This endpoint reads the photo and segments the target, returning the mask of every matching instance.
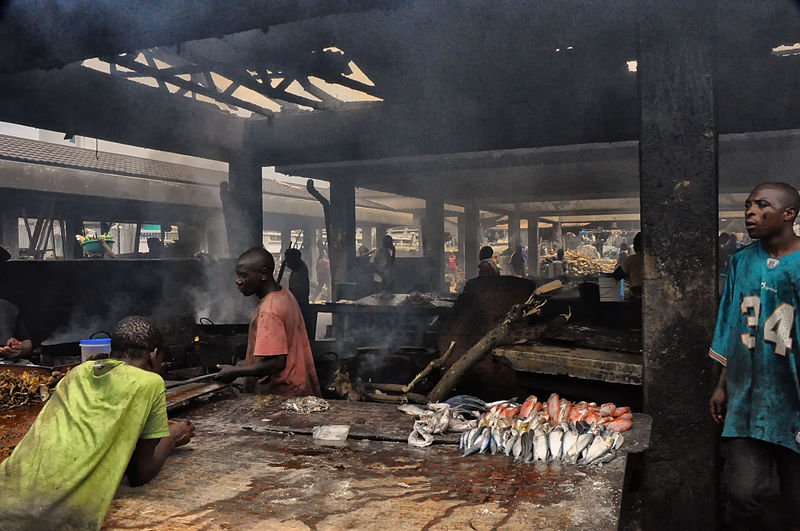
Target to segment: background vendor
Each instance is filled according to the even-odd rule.
[[[259,300],[256,311],[250,323],[246,359],[236,365],[219,365],[220,371],[216,376],[219,381],[230,382],[240,377],[249,378],[248,387],[253,378],[258,378],[259,386],[254,389],[258,394],[278,394],[296,396],[321,395],[310,346],[303,318],[298,304],[291,292],[277,284],[274,278],[274,258],[265,248],[253,247],[240,256],[236,268],[236,286],[244,296],[256,295]]]
[[[28,332],[19,316],[19,310],[15,305],[5,299],[0,299],[0,358],[12,359],[29,357],[32,351],[32,344]],[[0,246],[0,262],[6,262],[10,257],[9,253]]]

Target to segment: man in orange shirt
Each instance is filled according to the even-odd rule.
[[[239,257],[236,269],[236,284],[240,292],[246,296],[255,295],[259,296],[259,303],[250,324],[246,359],[235,366],[229,365],[219,365],[220,371],[215,378],[224,382],[230,382],[239,377],[252,377],[259,378],[256,390],[259,394],[279,394],[295,396],[320,396],[320,389],[303,318],[298,304],[291,292],[277,284],[274,279],[274,257],[263,248],[253,247]]]

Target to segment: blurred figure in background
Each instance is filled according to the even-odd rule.
[[[396,258],[396,249],[391,236],[387,235],[383,237],[382,246],[375,250],[372,261],[372,268],[374,275],[374,280],[380,284],[381,290],[388,291],[392,291],[394,284],[394,266]]]
[[[500,276],[500,271],[493,259],[494,250],[489,246],[485,246],[480,249],[479,253],[478,276]]]
[[[525,262],[521,246],[517,245],[514,250],[510,258],[510,263],[511,269],[513,274],[521,277],[525,277]]]

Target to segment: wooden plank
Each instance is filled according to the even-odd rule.
[[[495,358],[511,366],[514,370],[528,372],[558,375],[566,375],[577,378],[633,385],[642,385],[642,357],[636,354],[546,345],[521,345],[519,346],[501,347],[494,350]]]
[[[133,528],[160,529],[429,529],[617,529],[627,456],[623,455],[603,467],[579,467],[544,464],[520,465],[501,457],[484,455],[461,458],[457,449],[445,444],[422,449],[395,442],[354,441],[323,445],[309,437],[246,432],[230,424],[236,417],[238,400],[207,403],[188,416],[197,428],[196,438],[187,446],[175,450],[157,477],[144,488],[120,487],[104,525],[105,529]]]
[[[166,391],[166,403],[167,411],[171,411],[177,408],[187,404],[189,400],[216,391],[226,388],[229,385],[213,381],[213,383],[191,383],[171,388]]]

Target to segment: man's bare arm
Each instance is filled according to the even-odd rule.
[[[215,375],[215,379],[228,383],[239,377],[263,377],[280,372],[285,369],[286,365],[287,354],[282,355],[266,356],[257,356],[254,363],[246,365],[217,365],[221,370]]]
[[[711,415],[713,419],[716,423],[720,423],[724,422],[726,405],[727,405],[726,374],[727,370],[724,366],[720,373],[720,377],[717,385],[713,393],[709,403]]]

